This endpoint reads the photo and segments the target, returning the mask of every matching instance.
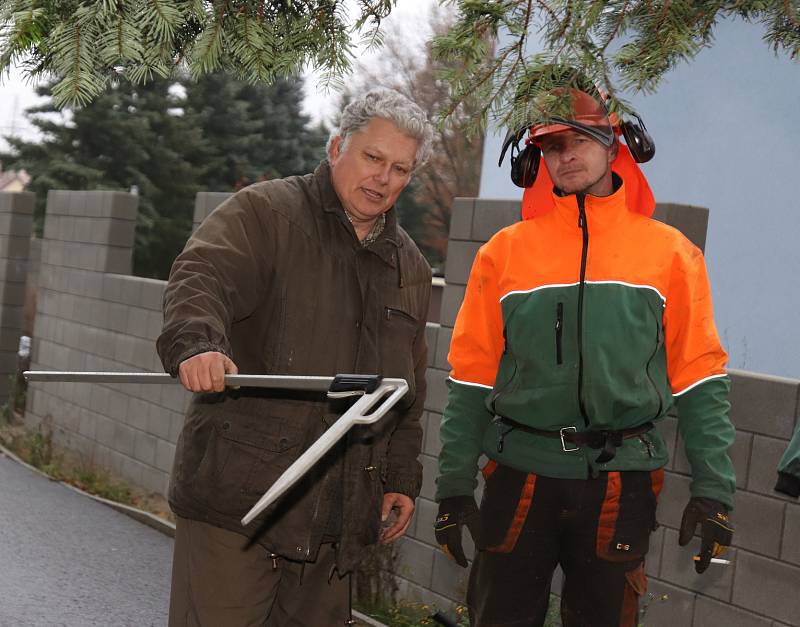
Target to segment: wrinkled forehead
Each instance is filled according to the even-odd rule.
[[[374,117],[364,126],[355,130],[343,138],[341,150],[368,151],[373,155],[395,163],[400,163],[411,167],[415,164],[419,147],[419,140],[413,137],[392,121],[381,117]]]

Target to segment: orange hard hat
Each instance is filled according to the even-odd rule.
[[[536,143],[538,138],[548,134],[571,130],[580,132],[596,140],[609,149],[615,141],[614,129],[607,110],[604,104],[587,93],[573,88],[559,88],[553,92],[559,94],[569,93],[571,99],[571,112],[569,117],[555,116],[550,116],[530,127],[529,140]]]

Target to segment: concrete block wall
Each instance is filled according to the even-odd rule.
[[[714,624],[748,627],[800,626],[800,503],[771,491],[776,479],[776,467],[800,416],[800,382],[732,370],[732,419],[738,431],[731,454],[736,468],[738,489],[734,519],[736,528],[730,566],[712,566],[702,577],[695,574],[691,557],[700,547],[697,539],[684,549],[677,545],[677,531],[689,491],[690,471],[679,441],[676,418],[670,417],[660,427],[672,451],[658,513],[661,526],[653,535],[646,565],[650,581],[649,592],[657,597],[666,594],[668,599],[650,601],[644,622],[649,627],[703,627]],[[439,551],[432,530],[437,508],[433,500],[439,443],[438,428],[447,397],[448,350],[453,324],[462,300],[469,271],[477,248],[499,229],[520,219],[520,202],[456,198],[452,213],[445,286],[439,325],[428,324],[429,364],[427,375],[429,388],[424,417],[425,433],[422,459],[425,475],[414,522],[405,539],[401,540],[396,576],[401,596],[446,608],[464,599],[468,571],[460,568]],[[708,209],[671,204],[657,206],[655,217],[681,229],[697,246],[704,248]],[[553,589],[559,591],[561,574],[556,572]],[[465,546],[470,558],[474,547]]]
[[[35,200],[35,195],[27,192],[14,193],[0,192],[0,405],[6,402],[10,386],[9,377],[17,371],[17,352],[23,324],[23,311],[25,299],[26,280]]]
[[[48,194],[34,332],[32,369],[96,371],[164,371],[155,353],[155,340],[161,329],[161,303],[165,282],[129,276],[138,202],[135,195],[119,192],[96,191],[82,192],[52,191]],[[27,399],[26,421],[32,428],[45,419],[52,424],[55,442],[80,454],[88,462],[107,469],[150,491],[165,493],[177,437],[189,395],[178,385],[55,383],[31,383]]]

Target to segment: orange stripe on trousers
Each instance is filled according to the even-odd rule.
[[[621,482],[620,472],[614,471],[608,473],[606,492],[599,517],[596,544],[596,551],[598,556],[605,555],[614,535],[620,506]]]
[[[531,505],[535,487],[536,477],[533,473],[529,473],[522,489],[520,498],[515,513],[505,537],[503,543],[486,549],[493,552],[507,553],[513,551],[529,511]]]
[[[661,490],[663,486],[664,478],[664,472],[663,468],[660,468],[651,472],[651,487],[654,495],[657,501],[659,497]]]
[[[644,567],[644,562],[641,562],[636,568],[626,574],[626,580],[623,597],[623,602],[620,614],[620,618],[619,627],[636,627],[638,623],[639,598],[646,592],[647,586],[647,580]]]
[[[490,459],[484,466],[481,471],[485,480],[489,478],[493,474],[499,464],[494,460]]]

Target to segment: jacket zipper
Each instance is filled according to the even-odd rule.
[[[578,379],[578,398],[580,411],[586,426],[589,426],[589,418],[585,406],[583,398],[583,375],[584,365],[582,337],[583,323],[583,305],[585,285],[585,280],[589,238],[588,227],[585,208],[585,194],[581,193],[576,194],[579,211],[578,226],[582,232],[582,244],[580,274],[577,314]]]
[[[508,327],[512,317],[516,309],[516,307],[509,313],[503,328],[503,340],[504,342],[503,355],[507,355],[512,359],[513,365],[513,370],[505,383],[498,389],[492,391],[488,400],[488,405],[493,415],[497,416],[496,404],[499,399],[513,383],[516,385],[515,380],[518,369],[518,363],[513,353],[510,348],[507,336]],[[510,430],[505,432],[501,431],[498,436],[497,449],[497,453],[502,453],[504,446],[504,437]]]
[[[656,321],[656,346],[647,363],[645,369],[646,375],[658,398],[659,404],[657,412],[653,419],[658,418],[662,412],[664,400],[658,387],[651,377],[649,370],[650,364],[657,354],[662,342],[661,332],[657,319]]]
[[[513,382],[517,372],[517,361],[513,353],[511,352],[507,338],[507,328],[505,325],[503,329],[504,348],[503,353],[509,356],[512,360],[514,366],[511,375],[504,384],[490,395],[489,403],[492,413],[496,415],[496,403],[502,395],[511,384]]]
[[[563,363],[562,344],[563,322],[563,302],[558,302],[556,308],[555,336],[556,342],[556,361],[557,365],[561,365]]]
[[[513,354],[510,350],[507,338],[507,326],[504,326],[503,331],[504,347],[503,354],[509,355],[513,361],[513,369],[510,376],[503,386],[491,395],[489,404],[493,415],[498,416],[496,409],[496,403],[509,386],[513,383],[517,373],[517,362]],[[498,424],[499,428],[497,443],[496,448],[498,454],[503,453],[505,436],[513,429],[510,428],[503,432],[502,424]]]

